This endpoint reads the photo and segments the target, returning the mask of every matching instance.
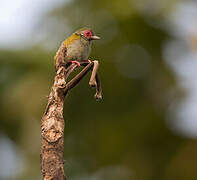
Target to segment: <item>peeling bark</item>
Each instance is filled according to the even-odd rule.
[[[77,68],[77,65],[72,64],[67,68],[62,66],[58,69],[55,77],[53,86],[52,86],[50,94],[48,98],[48,103],[44,114],[42,118],[41,125],[41,140],[42,142],[40,158],[41,158],[41,169],[44,180],[66,180],[66,177],[64,173],[64,162],[63,158],[64,144],[64,122],[63,113],[64,101],[67,94],[69,90],[70,90],[78,84],[82,78],[86,75],[88,71],[92,70],[91,78],[89,83],[92,87],[92,83],[96,87],[96,91],[95,98],[98,99],[102,99],[102,91],[100,81],[98,77],[97,71],[98,67],[98,61],[94,61],[92,62],[81,62],[81,65],[85,66],[80,73],[76,75],[73,79],[68,82],[67,81],[68,76]]]

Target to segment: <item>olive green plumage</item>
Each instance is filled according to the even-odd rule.
[[[84,27],[86,28],[82,28],[76,31],[70,36],[65,40],[62,43],[56,54],[55,58],[55,65],[56,71],[62,65],[66,65],[71,61],[77,61],[88,60],[89,54],[90,56],[92,40],[96,40],[101,39],[97,36],[95,36],[91,29]]]

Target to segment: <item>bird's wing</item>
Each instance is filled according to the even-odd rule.
[[[63,41],[60,47],[56,53],[55,58],[54,56],[55,63],[55,67],[56,71],[57,71],[59,67],[66,64],[66,60],[67,50],[66,46],[64,42]]]

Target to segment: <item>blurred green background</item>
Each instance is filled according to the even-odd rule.
[[[65,172],[69,180],[197,180],[197,83],[196,79],[197,73],[197,1],[167,0],[58,0],[14,0],[1,0],[0,7],[0,118],[0,180],[30,180],[41,179],[39,159],[40,147],[40,121],[45,108],[55,73],[54,69],[53,58],[61,42],[75,30],[84,26],[91,27],[103,40],[94,42],[92,50],[91,59],[97,59],[100,63],[99,73],[102,82],[104,98],[102,102],[96,102],[93,98],[95,91],[88,86],[89,74],[66,97],[64,113],[65,121]]]

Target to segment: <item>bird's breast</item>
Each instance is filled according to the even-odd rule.
[[[90,42],[82,42],[81,39],[77,39],[79,40],[75,40],[73,43],[68,46],[67,51],[67,59],[70,60],[84,60],[88,59],[91,49],[91,45]]]

